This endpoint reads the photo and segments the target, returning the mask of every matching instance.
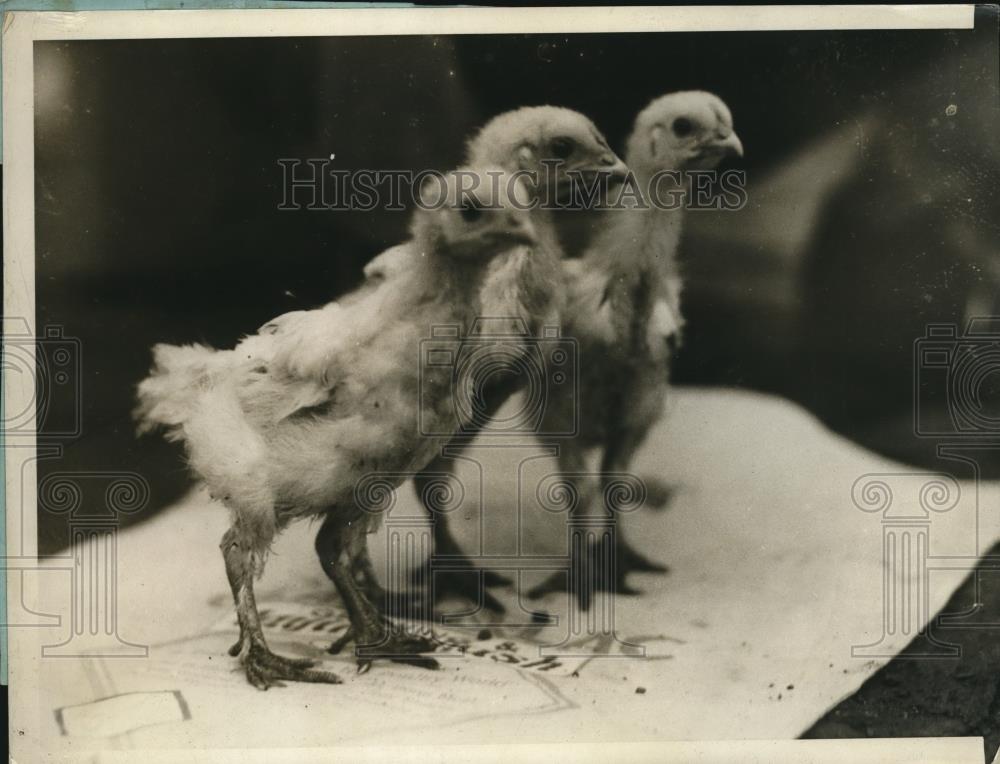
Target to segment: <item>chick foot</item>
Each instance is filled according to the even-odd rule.
[[[429,615],[433,604],[450,596],[457,596],[477,603],[477,609],[484,607],[498,614],[505,612],[505,608],[499,600],[488,591],[486,587],[506,585],[510,583],[507,578],[485,571],[451,571],[438,573],[435,577],[433,595],[421,583],[429,579],[429,573],[416,571],[411,575],[415,586],[405,589],[385,589],[380,586],[363,586],[366,596],[379,613],[393,619],[419,619],[424,612]],[[477,577],[477,573],[483,576],[482,583]],[[432,595],[433,602],[429,601]]]
[[[675,491],[675,487],[657,478],[649,477],[644,477],[643,482],[646,493],[645,505],[650,509],[657,511],[666,510],[673,498]]]
[[[544,581],[527,592],[528,598],[534,600],[554,592],[567,593],[574,597],[581,610],[589,610],[595,593],[603,591],[616,595],[632,596],[642,594],[640,590],[626,583],[626,575],[630,572],[667,572],[668,568],[650,560],[636,551],[623,540],[617,539],[612,550],[610,541],[603,539],[589,545],[583,558],[572,559],[572,571],[554,573]]]
[[[503,587],[513,585],[510,579],[495,572],[476,568],[467,557],[448,556],[450,563],[456,562],[467,563],[467,568],[456,570],[451,563],[447,569],[436,569],[430,560],[412,572],[412,581],[417,582],[427,582],[432,591],[432,596],[435,603],[450,596],[456,596],[478,604],[479,608],[485,607],[495,613],[501,614],[506,612],[506,608],[488,589],[492,587]]]
[[[261,690],[266,690],[272,686],[283,687],[285,681],[338,684],[342,681],[337,675],[329,671],[314,669],[315,661],[307,659],[291,659],[272,653],[264,643],[252,640],[248,649],[242,660],[247,679],[252,685]]]
[[[622,539],[617,545],[617,553],[618,573],[619,577],[623,577],[630,572],[641,572],[664,573],[669,572],[669,566],[653,561],[636,550]]]
[[[396,634],[384,639],[377,635],[373,635],[358,642],[355,627],[351,626],[338,639],[333,642],[328,650],[332,654],[338,654],[352,641],[357,643],[355,651],[359,674],[369,670],[373,661],[377,659],[387,659],[391,661],[433,670],[441,667],[436,659],[419,654],[435,651],[437,645],[433,640],[413,635]]]

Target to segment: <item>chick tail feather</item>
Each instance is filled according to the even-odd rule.
[[[210,384],[213,371],[218,370],[222,353],[201,344],[179,346],[158,344],[153,347],[153,365],[148,377],[139,384],[137,390],[137,405],[133,411],[138,433],[143,434],[163,426],[167,431],[167,438],[171,440],[181,440],[180,428],[196,406],[199,397]]]
[[[233,525],[239,541],[251,548],[255,567],[261,566],[268,547],[276,532],[273,491],[269,488],[265,441],[246,418],[233,383],[226,374],[234,360],[231,353],[199,345],[177,346],[158,344],[153,349],[154,362],[150,375],[138,385],[138,404],[133,413],[140,433],[163,427],[169,440],[184,442],[190,467],[206,484],[212,497],[223,502],[233,512]]]

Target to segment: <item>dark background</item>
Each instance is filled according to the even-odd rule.
[[[492,115],[522,105],[553,103],[583,111],[620,147],[636,113],[653,97],[677,89],[713,90],[729,103],[745,147],[750,204],[738,213],[691,213],[683,250],[689,274],[688,335],[674,374],[679,384],[741,386],[781,394],[808,407],[834,429],[893,458],[916,464],[933,463],[936,440],[913,435],[913,346],[929,321],[963,324],[969,316],[1000,313],[997,16],[982,11],[975,31],[831,32],[36,42],[36,194],[38,327],[61,325],[66,336],[79,339],[82,389],[53,396],[48,415],[53,422],[81,407],[82,433],[63,440],[62,458],[41,461],[40,470],[126,470],[141,472],[153,487],[149,513],[170,504],[190,485],[178,450],[155,437],[136,440],[129,414],[134,386],[148,369],[152,343],[199,341],[225,347],[282,311],[318,306],[358,283],[364,262],[406,236],[405,212],[280,211],[282,176],[278,158],[324,158],[335,152],[337,168],[446,169],[460,163],[465,138]],[[53,552],[68,543],[64,516],[39,518],[41,553]],[[984,380],[983,410],[997,417],[999,373]],[[943,398],[935,417],[948,422]]]

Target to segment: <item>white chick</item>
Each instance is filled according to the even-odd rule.
[[[380,517],[359,507],[354,493],[361,479],[374,473],[392,475],[423,468],[437,453],[438,443],[419,435],[418,420],[440,431],[453,431],[464,425],[451,402],[451,374],[419,365],[416,350],[435,324],[469,325],[480,312],[489,260],[512,248],[534,245],[536,236],[529,216],[512,202],[527,191],[518,183],[492,185],[483,170],[477,170],[479,186],[460,199],[453,174],[446,177],[447,203],[440,208],[416,210],[411,223],[412,247],[420,255],[405,279],[315,310],[287,314],[227,351],[202,346],[155,346],[151,375],[139,384],[136,414],[140,431],[164,427],[167,438],[184,442],[192,472],[207,484],[210,494],[230,510],[232,524],[221,544],[240,627],[240,639],[230,652],[240,658],[248,680],[261,690],[285,680],[337,683],[336,675],[272,653],[265,642],[253,595],[253,579],[262,573],[267,552],[277,534],[291,521],[306,517],[324,518],[315,546],[346,606],[357,645],[379,645],[379,652],[359,658],[359,670],[367,669],[373,657],[399,657],[434,649],[431,640],[390,635],[386,621],[353,578],[354,555]]]
[[[725,155],[742,155],[742,145],[734,132],[729,108],[715,95],[699,91],[670,93],[655,100],[638,115],[626,146],[626,162],[649,206],[609,210],[583,258],[563,263],[568,290],[563,332],[577,341],[580,364],[578,437],[559,442],[559,469],[579,497],[577,512],[612,512],[610,482],[629,469],[634,455],[653,425],[662,418],[668,386],[671,351],[681,329],[680,280],[677,257],[684,207],[668,209],[671,192],[685,191],[689,169],[713,169]],[[616,570],[611,575],[595,562],[604,559],[605,550],[590,550],[590,581],[578,590],[579,604],[586,609],[592,590],[637,593],[624,582],[628,571],[664,572],[666,568],[647,559],[628,545],[618,522],[615,535]],[[555,432],[574,412],[556,400],[547,412],[550,420],[544,428]],[[530,592],[533,597],[568,586],[569,575],[558,573]],[[587,454],[594,449],[599,451],[600,479],[587,479]]]

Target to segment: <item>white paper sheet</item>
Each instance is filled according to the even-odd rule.
[[[896,653],[943,604],[998,534],[998,485],[972,483],[967,463],[942,461],[958,482],[884,460],[830,433],[801,409],[779,399],[741,392],[678,390],[633,469],[640,475],[658,475],[675,489],[666,511],[639,510],[624,516],[621,527],[637,548],[672,567],[668,576],[641,575],[631,578],[646,594],[615,600],[615,640],[596,633],[570,634],[567,599],[554,594],[537,603],[496,588],[508,608],[508,627],[483,612],[440,631],[468,644],[441,654],[439,671],[378,661],[368,674],[356,675],[351,656],[328,656],[322,651],[344,628],[338,599],[315,560],[310,523],[293,526],[281,538],[256,589],[273,650],[315,657],[346,680],[339,686],[293,684],[261,693],[250,686],[226,651],[237,635],[218,545],[228,514],[200,493],[117,537],[117,634],[124,653],[140,655],[41,659],[40,736],[63,754],[99,748],[306,748],[329,745],[637,741],[795,737]],[[535,488],[554,466],[534,444],[488,446],[477,452],[484,476],[471,462],[459,472],[465,498],[450,516],[465,546],[493,555],[566,555],[566,515],[539,508]],[[884,602],[884,540],[915,533],[927,540],[927,561],[885,579],[911,598],[909,613]],[[46,611],[62,614],[62,626],[41,628],[42,644],[66,642],[71,624],[69,575],[41,575]],[[573,638],[577,655],[539,664],[539,646]],[[389,518],[424,517],[405,485]],[[922,487],[937,480],[948,494],[933,512],[920,506]],[[377,568],[385,564],[386,528],[370,542]],[[892,504],[879,513],[875,482],[889,485]],[[531,610],[558,617],[556,626],[531,625]],[[547,573],[533,571],[522,578],[524,590]],[[641,645],[646,657],[627,657],[628,645]],[[455,602],[443,610],[457,614],[469,605]]]

